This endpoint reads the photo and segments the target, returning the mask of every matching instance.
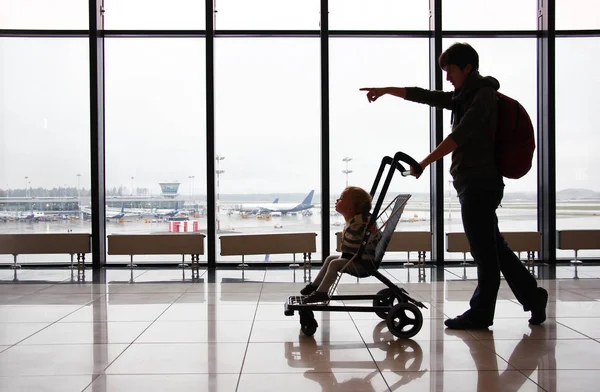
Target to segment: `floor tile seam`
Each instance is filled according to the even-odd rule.
[[[450,269],[448,267],[444,267],[444,272],[454,276],[458,278],[462,281],[465,281],[465,279],[463,279],[463,277],[455,273]],[[444,276],[444,282],[447,282],[448,280],[446,276]],[[465,267],[456,267],[459,268],[467,268]]]
[[[239,388],[244,368],[245,363],[248,353],[249,348],[258,310],[260,303],[260,298],[261,298],[264,286],[264,281],[267,272],[265,268],[263,276],[262,282],[258,297],[256,303],[254,314],[251,324],[250,329],[247,340],[241,365],[238,374],[238,378],[235,391],[237,392]]]
[[[92,384],[102,375],[100,374],[92,374],[92,379],[89,384],[84,387],[81,391],[81,392],[85,392],[88,388],[91,388]]]
[[[96,300],[93,300],[81,306],[67,314],[55,321],[48,323],[48,325],[41,329],[28,336],[14,344],[14,346],[15,346],[30,338],[38,333],[43,331],[48,328],[54,325],[59,323],[62,320],[68,317],[74,313],[82,309],[90,304]],[[6,351],[9,349],[5,350]]]
[[[558,321],[555,317],[555,322],[583,336],[582,338],[578,338],[575,340],[585,340],[589,339],[597,341],[599,341],[599,338],[595,338],[585,334],[583,332],[579,331],[574,328],[567,325],[562,322]],[[573,317],[573,319],[582,319],[578,317],[577,317]],[[598,318],[599,319],[600,321],[600,318]]]
[[[382,371],[374,356],[365,340],[365,338],[356,324],[356,320],[352,317],[352,313],[351,312],[347,312],[354,326],[360,337],[362,342],[373,362],[374,363],[379,375],[384,381],[384,382],[388,389],[388,391],[391,391],[391,387],[389,384],[387,379],[383,376]]]
[[[586,298],[591,299],[589,300],[596,301],[597,303],[598,299],[597,298],[593,298],[583,294],[573,291],[575,289],[569,288],[565,288],[561,290],[563,290],[570,293]]]
[[[583,336],[579,337],[557,338],[526,338],[531,342],[537,342],[548,341],[552,342],[565,341],[571,342],[578,341],[582,341],[595,340],[594,338],[588,337],[580,333]],[[499,338],[479,339],[475,339],[482,342],[488,342],[492,341],[497,342],[507,342],[511,341],[514,342],[518,342],[523,339],[516,337],[509,337],[505,338]]]
[[[494,349],[485,344],[484,344],[482,340],[477,340],[485,349],[491,351],[496,357],[500,359],[506,363],[507,367],[508,368],[504,370],[519,370],[514,366]],[[500,369],[496,369],[497,372]]]
[[[104,367],[102,374],[106,374],[106,370],[111,366],[142,336],[156,321],[159,318],[179,299],[183,296],[184,293],[181,293],[178,298],[174,301],[168,306],[152,321],[129,343],[125,343],[126,347],[118,354],[117,354],[113,360]]]

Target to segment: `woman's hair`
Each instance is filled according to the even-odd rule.
[[[371,209],[371,198],[370,194],[363,189],[359,187],[349,186],[343,191],[346,195],[351,201],[353,209],[356,211],[356,214],[361,213],[368,213]]]

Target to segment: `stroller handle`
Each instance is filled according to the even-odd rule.
[[[393,158],[387,156],[383,158],[382,165],[391,165],[395,162],[397,162],[397,167],[396,167],[402,176],[406,177],[410,175],[410,168],[411,166],[417,175],[422,175],[423,169],[417,161],[410,156],[400,151],[395,154]],[[409,165],[409,169],[408,170],[399,162],[403,162]]]

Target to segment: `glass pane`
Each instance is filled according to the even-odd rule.
[[[333,30],[429,30],[429,1],[420,1],[412,2],[408,1],[386,0],[329,0],[329,27]]]
[[[2,88],[1,112],[2,126],[0,149],[0,233],[64,233],[71,232],[91,233],[91,224],[80,215],[80,206],[88,204],[90,199],[89,63],[87,38],[76,39],[0,38],[0,52],[3,53],[0,77]],[[17,258],[20,264],[31,262],[70,262],[70,255],[22,255]],[[13,257],[9,255],[0,255],[0,263],[12,263]]]
[[[78,0],[0,0],[0,29],[77,29],[84,30],[89,28],[88,1]]]
[[[600,43],[600,38],[565,38],[557,39],[556,46],[556,150],[557,230],[578,229],[600,229],[600,173],[598,169],[597,147],[600,142],[598,131],[600,121],[597,115],[597,100],[593,92],[600,88],[600,78],[596,69],[597,48]],[[581,257],[600,256],[600,250],[583,250],[577,255]],[[557,250],[557,257],[566,258],[573,258],[573,250]]]
[[[241,234],[307,232],[320,233],[319,195],[320,173],[320,90],[319,39],[249,38],[222,38],[215,41],[215,97],[216,153],[226,159],[218,160],[219,182],[217,191],[219,207],[219,234]],[[247,256],[245,261],[292,261],[292,254]],[[228,262],[241,261],[241,257],[223,257],[218,250],[218,261]],[[320,243],[317,236],[317,251],[312,260],[321,258]]]
[[[598,16],[600,12],[600,3],[596,0],[556,0],[556,12],[555,16],[556,20],[556,30],[600,29],[600,19]]]
[[[107,233],[156,233],[206,231],[205,118],[205,41],[201,39],[174,38],[154,39],[134,39],[110,38],[105,40],[106,155]],[[136,256],[137,262],[150,262],[181,261],[181,256]],[[129,261],[129,257],[109,256],[108,262]],[[200,260],[206,260],[205,254]]]
[[[537,0],[499,0],[491,1],[469,0],[444,0],[442,3],[442,25],[444,30],[537,30]]]
[[[255,0],[251,1],[245,0],[217,0],[215,6],[216,12],[216,28],[223,30],[231,29],[235,30],[250,29],[273,30],[318,30],[320,25],[320,0]]]
[[[205,7],[204,0],[171,0],[167,2],[160,0],[104,0],[104,28],[109,30],[116,29],[179,30],[201,30],[205,28]]]
[[[390,96],[382,97],[374,103],[369,103],[364,92],[358,89],[362,87],[409,86],[417,85],[427,87],[429,75],[428,58],[429,44],[427,39],[396,39],[380,38],[358,39],[332,38],[330,43],[331,127],[331,155],[330,159],[331,177],[331,253],[336,254],[336,233],[343,230],[344,218],[334,211],[335,201],[346,186],[346,178],[349,185],[358,186],[370,192],[383,156],[392,156],[400,150],[420,162],[429,152],[429,109],[424,105],[418,105]],[[399,193],[412,194],[395,231],[430,231],[429,183],[430,176],[428,171],[416,181],[414,177],[405,178],[396,173],[385,198],[384,207]],[[384,260],[406,259],[406,254],[387,252]],[[406,61],[406,53],[410,53],[410,62]]]
[[[479,54],[479,70],[482,75],[490,75],[496,78],[500,83],[500,92],[519,101],[527,111],[537,133],[537,79],[536,56],[536,39],[494,39],[470,39],[468,43],[472,45]],[[534,155],[533,165],[528,174],[518,180],[504,179],[505,186],[502,206],[497,209],[500,230],[504,232],[525,231],[537,231],[537,161]],[[445,172],[449,181],[445,182],[446,207],[446,215],[445,228],[446,232],[464,232],[458,199],[449,172],[451,161],[449,155],[444,161]],[[444,131],[446,136],[451,130],[450,111],[444,111]],[[453,253],[446,253],[446,259],[462,259],[464,255]],[[447,92],[452,90],[452,85],[444,80],[444,88]],[[454,43],[454,40],[444,40],[443,45],[447,48]],[[514,61],[515,57],[520,59],[518,65]]]

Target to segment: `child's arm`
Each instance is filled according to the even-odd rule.
[[[365,224],[355,223],[346,228],[342,240],[342,245],[341,249],[343,253],[348,253],[353,255],[357,253],[360,247],[362,241]]]

